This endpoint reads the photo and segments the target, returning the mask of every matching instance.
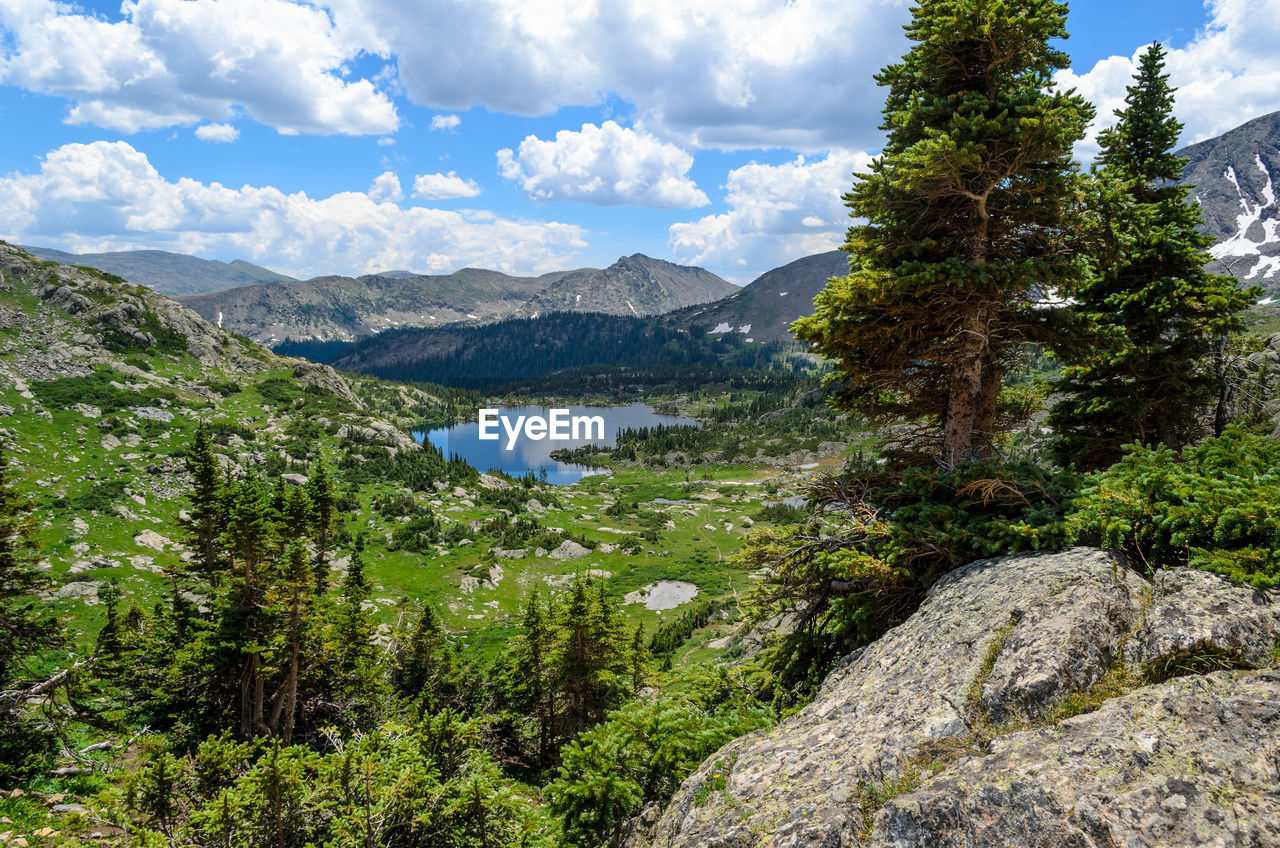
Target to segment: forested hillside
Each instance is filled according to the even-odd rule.
[[[770,347],[745,345],[740,337],[721,337],[674,328],[663,320],[576,313],[552,313],[533,318],[510,319],[483,326],[393,330],[354,345],[331,362],[335,367],[390,379],[418,381],[473,388],[507,383],[567,369],[595,366],[640,369],[711,366],[767,367],[775,351]]]

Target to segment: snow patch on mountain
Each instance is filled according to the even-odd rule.
[[[1280,256],[1263,254],[1263,247],[1280,246],[1280,220],[1277,216],[1276,195],[1273,176],[1260,154],[1255,154],[1254,165],[1266,179],[1265,185],[1253,200],[1241,187],[1239,178],[1233,166],[1228,165],[1222,176],[1235,187],[1241,212],[1236,217],[1236,232],[1212,247],[1209,252],[1215,258],[1229,265],[1231,259],[1257,258],[1247,273],[1236,273],[1240,278],[1246,281],[1266,279],[1280,270]]]

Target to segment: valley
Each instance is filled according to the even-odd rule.
[[[563,488],[430,461],[407,434],[413,429],[473,415],[482,395],[389,383],[271,354],[137,287],[39,260],[2,245],[5,290],[0,296],[5,318],[0,411],[16,480],[38,507],[39,568],[54,582],[45,597],[85,646],[105,623],[98,593],[109,583],[119,586],[122,604],[149,607],[169,593],[174,573],[185,565],[181,517],[191,508],[184,462],[197,425],[210,427],[218,459],[232,474],[261,473],[303,485],[317,461],[334,467],[343,506],[337,537],[363,543],[376,619],[385,630],[419,603],[435,607],[449,631],[486,645],[502,638],[532,587],[560,594],[576,574],[605,579],[610,595],[622,598],[664,580],[696,584],[698,599],[731,609],[758,577],[726,563],[769,503],[802,493],[809,471],[838,464],[844,448],[830,425],[814,436],[791,435],[786,421],[757,426],[751,404],[772,393],[774,406],[813,386],[782,383],[771,393],[767,379],[744,391],[709,383],[693,393],[672,388],[645,396],[647,403],[710,422],[698,449],[607,462],[613,471]],[[537,522],[539,543],[503,545],[504,518],[514,514]],[[115,334],[141,332],[180,326],[167,347],[140,342],[111,346]],[[439,520],[439,540],[406,542],[398,533],[426,515]],[[655,631],[670,614],[632,603],[622,607],[628,620]],[[436,472],[425,478],[403,458],[416,453]],[[398,458],[385,476],[366,469],[374,460],[383,468]],[[339,575],[350,557],[338,556],[333,564]],[[792,416],[812,419],[811,407]]]

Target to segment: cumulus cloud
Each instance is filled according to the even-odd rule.
[[[121,20],[113,22],[92,16],[53,0],[6,0],[0,4],[0,28],[9,31],[0,58],[0,82],[74,101],[67,117],[69,123],[92,124],[126,132],[207,121],[224,122],[239,112],[287,134],[372,134],[393,131],[400,123],[392,102],[367,79],[346,79],[349,63],[364,52],[359,41],[338,28],[325,10],[284,0],[124,0]]]
[[[530,135],[524,139],[517,150],[503,149],[497,155],[501,174],[513,181],[532,199],[542,201],[580,201],[604,206],[631,205],[670,209],[695,207],[709,204],[708,198],[687,175],[694,158],[676,146],[662,142],[650,135],[625,128],[612,121],[606,121],[600,126],[588,123],[579,131],[561,130],[552,142]]]
[[[0,177],[0,220],[5,240],[54,245],[77,252],[128,249],[143,246],[223,258],[242,257],[298,277],[327,273],[364,273],[390,267],[405,267],[428,272],[447,272],[467,265],[495,268],[511,273],[534,274],[565,267],[584,244],[584,229],[564,223],[503,219],[489,212],[450,211],[419,207],[404,209],[357,191],[313,199],[304,193],[286,194],[271,186],[233,188],[184,178],[171,182],[160,175],[145,155],[127,142],[69,144],[47,153],[38,171]]]
[[[436,109],[460,110],[475,106],[526,116],[552,113],[562,107],[600,104],[613,94],[636,106],[636,126],[686,146],[736,148],[787,146],[807,151],[839,146],[871,149],[879,145],[878,116],[884,94],[869,82],[873,73],[904,53],[909,0],[738,0],[617,0],[595,3],[557,3],[522,0],[437,0],[424,15],[422,5],[395,0],[329,0],[339,25],[368,32],[371,45],[393,52],[408,98]]]
[[[1175,112],[1185,125],[1183,141],[1189,143],[1213,137],[1261,115],[1280,109],[1280,27],[1280,0],[1210,0],[1210,22],[1189,44],[1168,50],[1167,67],[1171,84],[1177,88]],[[1098,118],[1082,151],[1086,156],[1095,153],[1097,132],[1114,123],[1113,111],[1124,106],[1125,87],[1131,83],[1145,45],[1130,57],[1114,56],[1100,61],[1083,74],[1070,70],[1059,73],[1057,80],[1063,87],[1075,87],[1098,107]]]
[[[376,202],[396,202],[403,199],[403,193],[398,176],[391,171],[387,171],[375,178],[367,193],[370,199]]]
[[[461,121],[460,115],[452,114],[441,114],[433,116],[430,125],[430,130],[435,131],[454,130],[460,125]]]
[[[195,130],[195,134],[201,141],[226,143],[235,141],[239,135],[239,130],[230,124],[207,124],[199,127]]]
[[[669,245],[681,261],[710,267],[729,278],[745,283],[764,271],[810,254],[832,250],[840,245],[850,221],[842,196],[852,186],[852,173],[867,171],[872,157],[860,152],[834,151],[817,160],[799,156],[795,160],[778,165],[751,163],[729,172],[724,200],[730,211],[686,223],[675,223],[669,229]]]
[[[423,199],[443,199],[476,197],[483,191],[474,180],[466,179],[457,176],[456,172],[451,171],[447,174],[440,173],[419,175],[414,179],[414,196]]]

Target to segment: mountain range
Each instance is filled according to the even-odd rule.
[[[158,250],[137,250],[117,252],[74,254],[50,248],[23,246],[24,250],[35,256],[70,266],[90,267],[113,274],[135,284],[144,285],[166,295],[174,296],[199,293],[271,282],[287,282],[293,278],[241,260],[224,262]]]
[[[738,287],[703,269],[678,265],[637,254],[622,258],[608,268],[554,272],[537,277],[518,277],[481,269],[467,268],[451,274],[430,276],[374,275],[356,277],[327,276],[310,280],[271,283],[179,298],[184,304],[207,319],[268,345],[290,340],[350,341],[400,326],[432,326],[463,321],[486,321],[509,317],[533,317],[547,311],[592,312],[643,317],[662,314],[686,306],[714,301],[738,291]]]
[[[607,269],[585,268],[524,277],[468,267],[448,275],[420,275],[398,269],[359,277],[323,276],[301,282],[244,261],[220,262],[153,250],[78,255],[32,246],[30,253],[65,264],[94,267],[173,296],[209,321],[268,345],[294,341],[347,342],[395,328],[535,317],[548,312],[588,312],[640,317],[666,315],[671,325],[716,334],[735,333],[760,342],[787,340],[790,322],[811,312],[813,298],[830,277],[847,273],[846,255],[837,250],[809,256],[767,272],[742,289],[701,268],[683,266],[637,254],[621,258]],[[1280,207],[1277,203],[1276,175],[1280,175],[1280,111],[1253,120],[1218,137],[1179,150],[1187,165],[1182,183],[1193,186],[1190,197],[1201,206],[1204,232],[1214,238],[1212,271],[1236,276],[1243,284],[1262,287],[1266,298],[1280,297]]]

